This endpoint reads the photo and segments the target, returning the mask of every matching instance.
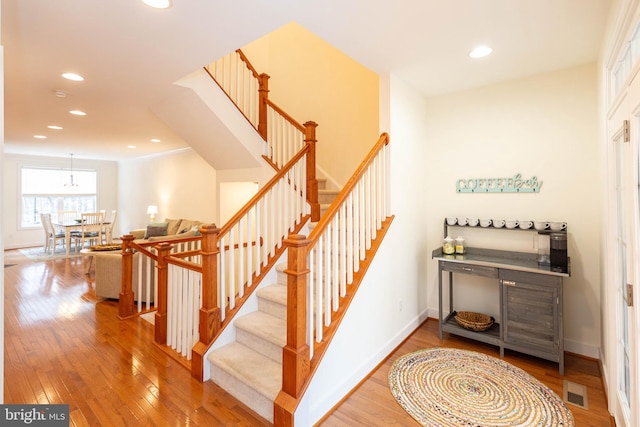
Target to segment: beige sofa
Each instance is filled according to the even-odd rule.
[[[115,299],[119,299],[122,285],[122,256],[121,251],[96,251],[93,255],[95,258],[95,292],[97,297]],[[155,268],[143,268],[142,273],[142,282],[146,284],[148,275],[150,278],[150,290],[143,289],[140,300],[144,302],[154,302],[154,282]],[[139,263],[138,259],[140,254],[136,252],[132,257],[132,287],[134,295],[134,300],[138,302],[138,291],[137,293],[139,278],[138,269]]]
[[[160,222],[150,223],[146,228],[133,230],[129,232],[137,240],[157,241],[172,240],[200,235],[198,229],[201,224],[204,224],[201,221],[185,219],[173,219],[165,218],[164,222]]]

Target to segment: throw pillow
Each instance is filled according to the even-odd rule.
[[[194,233],[194,236],[199,236],[202,234],[199,231],[199,229],[200,225],[194,225],[191,229],[190,231]]]
[[[144,239],[147,239],[151,237],[160,236],[167,236],[167,231],[168,225],[165,221],[165,223],[150,223],[147,227]]]

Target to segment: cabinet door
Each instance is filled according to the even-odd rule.
[[[540,353],[558,355],[561,337],[560,332],[561,325],[559,308],[561,301],[560,285],[543,279],[543,284],[535,282],[536,277],[527,277],[530,275],[517,275],[521,277],[502,278],[503,306],[503,317],[502,324],[505,343]]]

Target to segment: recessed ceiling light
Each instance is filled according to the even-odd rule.
[[[76,81],[82,81],[85,79],[80,75],[75,73],[67,72],[62,74],[62,77],[69,80]]]
[[[78,110],[72,110],[68,112],[71,114],[81,116],[85,116],[86,114],[85,112]]]
[[[57,130],[61,130],[64,129],[60,126],[54,125],[49,125],[48,128],[50,129]]]
[[[492,53],[493,49],[487,46],[479,46],[470,52],[469,55],[472,58],[479,58],[484,57]]]
[[[41,139],[46,139],[47,137],[43,135],[34,135],[34,138]]]
[[[68,95],[67,94],[65,91],[61,90],[55,90],[55,96],[60,98],[64,98]]]
[[[127,148],[131,149],[135,149],[137,147],[134,145],[128,145]]]
[[[145,4],[151,7],[161,9],[165,9],[171,7],[171,0],[142,0],[144,4]]]
[[[161,140],[156,138],[154,138],[149,141],[156,143],[161,142]]]

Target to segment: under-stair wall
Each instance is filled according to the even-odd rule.
[[[273,175],[273,171],[264,161],[263,157],[267,149],[265,142],[219,86],[213,83],[210,76],[203,70],[198,70],[175,83],[182,88],[177,94],[154,107],[153,112],[178,134],[204,159],[219,173],[226,171],[235,171],[235,175],[245,181],[253,180],[263,182]]]

